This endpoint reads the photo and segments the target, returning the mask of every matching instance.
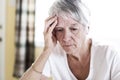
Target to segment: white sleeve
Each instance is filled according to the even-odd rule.
[[[43,70],[43,73],[42,74],[48,77],[50,77],[50,66],[49,59],[48,59]]]
[[[120,80],[120,53],[117,53],[114,58],[112,67],[111,72],[111,80]]]

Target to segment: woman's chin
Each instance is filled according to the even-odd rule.
[[[70,48],[66,48],[64,49],[67,54],[72,54],[76,51],[75,50]]]
[[[73,54],[76,50],[77,48],[75,46],[71,45],[69,46],[62,46],[62,47],[67,54]]]

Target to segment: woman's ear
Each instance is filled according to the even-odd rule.
[[[86,27],[86,34],[90,33],[89,32],[89,28],[91,27],[87,26]]]

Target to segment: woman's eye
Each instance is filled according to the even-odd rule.
[[[62,29],[57,29],[54,31],[58,32],[62,32],[64,30]]]
[[[79,32],[79,28],[72,28],[70,29],[73,34],[77,34]]]
[[[64,30],[60,29],[58,30],[56,30],[60,32]]]
[[[72,32],[73,31],[79,30],[76,28],[71,28]]]

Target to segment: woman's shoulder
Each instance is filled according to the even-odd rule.
[[[92,41],[92,48],[91,49],[97,52],[107,52],[105,51],[109,49],[108,48],[111,46],[102,42],[94,41]]]
[[[91,50],[94,55],[96,55],[97,58],[97,56],[100,57],[100,56],[106,58],[104,59],[108,59],[108,60],[115,57],[115,56],[120,54],[115,48],[113,45],[103,42],[98,42],[94,41],[92,44],[92,46]]]
[[[92,44],[92,48],[96,50],[97,50],[106,51],[104,52],[109,51],[116,51],[115,47],[112,45],[108,43],[104,42],[93,41]]]

